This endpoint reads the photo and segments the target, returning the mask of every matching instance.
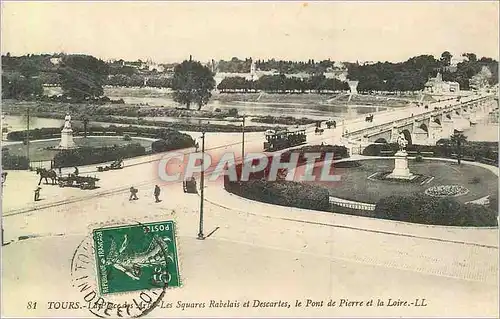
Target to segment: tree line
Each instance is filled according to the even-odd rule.
[[[471,89],[470,80],[476,75],[485,67],[491,72],[486,82],[491,85],[492,84],[498,83],[498,62],[490,58],[483,57],[479,60],[474,53],[463,53],[464,60],[455,66],[451,65],[452,56],[450,52],[444,51],[438,60],[431,55],[420,55],[399,63],[383,62],[367,65],[361,65],[357,63],[346,63],[348,70],[348,79],[359,81],[357,90],[362,92],[375,91],[416,91],[424,89],[425,85],[429,78],[436,76],[440,71],[444,81],[449,81],[458,82],[462,90],[467,90]]]
[[[265,60],[258,59],[255,62],[256,69],[264,71],[277,71],[278,73],[291,74],[303,73],[314,74],[321,74],[326,72],[335,65],[330,59],[317,62],[313,59],[309,59],[308,61],[295,61],[271,59]],[[221,60],[218,62],[217,69],[219,72],[230,73],[249,73],[251,69],[251,65],[253,61],[252,58],[246,58],[242,61],[236,57],[234,57],[228,61]]]
[[[315,92],[319,93],[327,91],[339,91],[348,90],[349,88],[347,83],[334,78],[326,78],[323,74],[319,75],[314,75],[308,78],[287,77],[283,74],[278,75],[265,75],[256,80],[248,80],[242,77],[229,77],[222,80],[217,87],[217,89],[224,93],[241,92],[252,92],[263,91],[271,93],[294,93]]]

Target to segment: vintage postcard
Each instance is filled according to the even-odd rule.
[[[498,233],[499,5],[498,1],[295,1],[255,2],[107,1],[3,1],[1,5],[1,202],[1,315],[6,317],[155,318],[202,317],[222,318],[243,317],[491,317],[499,317],[499,238]]]

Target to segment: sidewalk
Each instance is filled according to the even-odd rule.
[[[426,225],[364,217],[343,214],[318,211],[274,205],[247,199],[227,192],[221,184],[209,183],[205,190],[205,200],[215,205],[231,210],[264,217],[294,221],[300,223],[316,224],[334,227],[352,229],[368,232],[385,233],[393,235],[396,241],[398,236],[414,237],[443,242],[487,247],[498,249],[498,228],[472,228]]]

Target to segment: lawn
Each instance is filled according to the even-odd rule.
[[[489,195],[496,194],[498,187],[498,177],[489,171],[483,168],[475,166],[462,164],[460,167],[454,162],[432,161],[428,160],[420,163],[410,160],[409,167],[412,173],[425,175],[434,177],[430,182],[423,185],[418,183],[402,182],[397,182],[385,180],[372,180],[367,178],[376,172],[383,172],[392,171],[394,167],[394,160],[364,160],[358,162],[362,165],[358,167],[346,168],[336,168],[334,167],[331,174],[341,175],[341,181],[337,182],[313,182],[329,188],[330,195],[350,200],[368,203],[377,203],[379,199],[392,195],[398,195],[423,194],[426,189],[433,186],[444,185],[462,185],[470,191],[466,194],[455,198],[462,203],[480,198]],[[480,178],[473,184],[472,179],[476,177]]]
[[[138,143],[150,150],[152,141],[133,137],[131,141],[126,141],[121,137],[89,137],[85,138],[75,137],[74,140],[77,146],[82,146],[99,147],[117,145],[124,145],[134,143]],[[51,160],[57,152],[57,150],[46,149],[50,147],[55,147],[59,145],[60,140],[49,140],[45,141],[30,142],[30,161],[42,161]],[[20,143],[16,144],[12,144],[4,147],[9,149],[10,154],[17,155],[26,156],[27,146]]]

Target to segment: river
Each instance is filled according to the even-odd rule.
[[[378,109],[374,106],[358,105],[324,104],[319,101],[316,103],[269,103],[238,101],[225,102],[212,98],[208,104],[202,108],[205,110],[214,111],[217,109],[223,110],[236,109],[240,115],[255,116],[290,116],[298,118],[304,117],[321,120],[330,119],[338,120],[355,118],[361,114],[374,113]],[[104,95],[115,100],[122,99],[126,104],[173,108],[179,107],[179,104],[172,100],[172,91],[167,89],[147,88],[130,88],[104,87]],[[45,94],[50,95],[61,94],[60,88],[54,87],[45,88]],[[380,106],[380,112],[388,108]]]

